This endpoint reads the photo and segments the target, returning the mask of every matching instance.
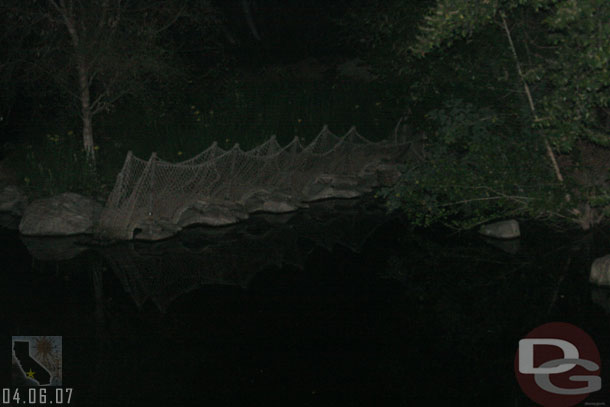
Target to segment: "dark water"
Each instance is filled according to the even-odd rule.
[[[592,259],[610,252],[609,237],[601,233],[560,233],[532,224],[522,225],[522,239],[500,248],[476,235],[411,230],[405,220],[387,216],[370,202],[323,203],[290,216],[257,216],[239,226],[219,229],[192,228],[169,241],[152,244],[126,243],[99,249],[75,244],[78,239],[24,239],[6,229],[0,236],[3,265],[0,275],[0,314],[6,359],[0,370],[3,387],[10,387],[10,335],[63,336],[63,385],[74,389],[72,406],[287,405],[454,405],[531,406],[515,380],[513,364],[518,341],[539,324],[555,321],[571,322],[589,333],[598,346],[602,359],[603,390],[590,396],[586,402],[608,402],[609,377],[603,363],[610,360],[609,293],[588,285],[588,272]]]

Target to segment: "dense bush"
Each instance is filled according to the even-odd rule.
[[[539,140],[526,132],[522,134],[507,131],[509,128],[502,117],[489,108],[481,108],[457,99],[446,101],[444,108],[431,111],[427,116],[430,128],[435,130],[426,139],[426,154],[423,162],[405,164],[402,169],[403,175],[399,183],[393,187],[382,190],[382,195],[387,198],[390,209],[401,209],[408,213],[416,224],[425,226],[439,222],[455,228],[468,228],[493,219],[516,215],[545,216],[561,207],[561,186],[554,180],[552,171],[544,158],[544,149]]]
[[[430,8],[418,22],[419,31],[416,37],[395,18],[414,6],[412,1],[395,0],[373,17],[363,17],[368,38],[387,38],[387,42],[372,41],[369,48],[370,55],[383,58],[377,47],[384,47],[398,57],[405,80],[410,82],[412,122],[430,133],[428,162],[415,167],[405,167],[403,180],[396,188],[384,191],[391,209],[401,207],[422,224],[440,221],[466,227],[492,218],[515,214],[540,215],[554,213],[556,219],[570,218],[586,229],[600,221],[609,210],[610,180],[603,166],[591,166],[589,157],[580,155],[580,145],[589,143],[597,156],[604,156],[603,149],[610,145],[610,73],[609,68],[610,54],[610,2],[602,0],[570,1],[536,0],[477,1],[441,0],[415,2]],[[445,105],[440,111],[437,106],[449,99],[463,99]],[[603,181],[590,183],[594,177]],[[489,115],[494,110],[502,115]]]

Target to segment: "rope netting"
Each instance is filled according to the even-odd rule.
[[[391,139],[378,142],[372,142],[361,136],[353,126],[343,137],[336,136],[325,126],[312,142],[304,146],[297,137],[284,147],[280,146],[274,136],[262,144],[248,151],[243,151],[237,143],[230,149],[224,150],[215,143],[197,156],[179,163],[171,163],[158,158],[154,152],[147,161],[138,158],[129,152],[101,216],[98,228],[98,235],[107,238],[127,240],[134,238],[134,231],[152,223],[178,229],[193,223],[200,223],[201,217],[192,216],[192,210],[202,211],[202,205],[208,207],[212,204],[222,208],[241,208],[246,215],[249,211],[245,203],[255,195],[262,193],[294,202],[307,202],[317,199],[311,192],[311,186],[320,182],[321,177],[339,177],[350,178],[353,185],[361,184],[373,174],[378,165],[387,162],[396,162],[405,150],[406,142],[397,140],[396,134]]]
[[[242,228],[223,230],[190,230],[175,240],[143,245],[136,243],[114,245],[98,250],[104,261],[118,278],[126,292],[132,297],[139,308],[151,300],[161,312],[166,312],[173,301],[182,295],[207,285],[237,286],[246,289],[260,271],[278,269],[288,265],[304,271],[306,260],[314,247],[320,247],[332,253],[338,246],[358,253],[381,226],[399,219],[386,214],[383,208],[360,202],[331,202],[316,205],[281,225],[267,223],[270,218],[259,219],[253,235],[245,224]]]

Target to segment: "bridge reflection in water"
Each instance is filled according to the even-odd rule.
[[[388,215],[375,201],[364,200],[331,200],[312,204],[310,210],[281,215],[274,214],[270,215],[260,214],[241,224],[218,228],[212,227],[194,227],[183,230],[177,237],[159,242],[124,242],[106,247],[87,247],[82,245],[81,238],[59,239],[22,238],[33,257],[43,260],[63,260],[90,251],[96,252],[105,266],[110,269],[139,308],[150,299],[162,313],[166,312],[171,303],[180,296],[207,285],[221,285],[236,286],[246,289],[255,276],[262,270],[290,266],[301,269],[307,257],[315,246],[331,251],[339,245],[356,253],[363,247],[369,237],[381,226],[396,219],[397,215]],[[97,286],[93,290],[100,296],[102,291],[102,277],[92,279]],[[94,273],[101,273],[102,267],[93,267]]]

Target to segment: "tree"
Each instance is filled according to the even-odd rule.
[[[470,84],[466,79],[468,75],[450,77],[452,81],[462,81],[462,96],[469,97],[463,90],[498,89],[506,77],[505,90],[496,92],[496,100],[483,102],[495,105],[515,117],[508,123],[523,123],[522,127],[512,129],[515,135],[527,134],[541,142],[557,182],[566,190],[563,202],[584,229],[602,218],[589,211],[594,204],[608,212],[610,201],[610,187],[606,186],[584,195],[582,186],[573,189],[566,184],[564,174],[568,168],[559,161],[582,142],[592,142],[599,146],[610,146],[610,125],[608,102],[610,95],[610,24],[610,3],[603,0],[482,0],[467,2],[456,0],[436,0],[420,24],[417,38],[396,36],[392,44],[393,53],[403,56],[403,71],[414,74],[431,67],[438,69],[429,74],[410,76],[415,94],[438,92],[438,83],[448,81],[439,74],[472,71]],[[443,125],[437,108],[425,117],[436,116],[433,132],[439,135],[433,148],[446,149],[449,131],[461,126],[454,117],[450,126]],[[475,203],[490,199],[484,196],[439,195],[439,191],[428,191],[424,194],[439,199],[436,208],[461,202]],[[494,142],[493,136],[486,141],[514,150],[517,138],[498,137]],[[395,12],[386,12],[390,17],[411,7],[412,1],[396,0],[394,4]],[[471,113],[465,117],[473,125],[479,115],[477,111],[485,106],[478,107],[466,104]],[[474,148],[485,147],[468,138],[463,144],[471,154]],[[391,38],[387,31],[394,19],[390,18],[376,29]],[[473,169],[461,158],[457,163],[464,166],[457,179]],[[395,200],[397,191],[389,191],[388,196],[399,207],[402,199]],[[482,77],[474,74],[481,74],[481,66],[487,67],[490,75]],[[520,193],[520,202],[532,201]],[[454,107],[439,110],[449,112],[460,110]],[[507,197],[506,193],[491,198],[499,200]],[[481,105],[481,101],[471,98],[468,102]],[[473,190],[484,191],[480,186],[472,185]],[[457,96],[444,94],[446,100]],[[526,212],[529,203],[520,210]],[[443,62],[448,68],[439,69]],[[430,182],[439,181],[432,177]]]
[[[240,0],[241,7],[247,22],[249,28],[251,33],[256,40],[259,41],[261,40],[258,30],[253,17],[252,8],[253,0]]]
[[[162,45],[161,35],[180,20],[197,18],[211,10],[206,2],[199,2],[197,7],[188,8],[190,1],[178,8],[169,2],[136,0],[106,0],[85,2],[76,0],[35,0],[26,2],[16,2],[6,9],[21,20],[19,25],[13,27],[14,32],[28,26],[28,37],[21,51],[28,55],[30,70],[38,72],[50,79],[77,102],[77,110],[82,121],[82,136],[84,150],[91,161],[95,163],[95,147],[93,131],[93,120],[94,116],[111,108],[115,102],[126,95],[136,93],[144,88],[146,83],[166,81],[180,75],[180,69],[174,63],[172,49]]]
[[[567,0],[527,0],[462,2],[451,0],[439,0],[435,8],[426,18],[417,41],[410,49],[414,54],[423,55],[438,47],[449,47],[454,41],[471,36],[492,23],[497,23],[504,30],[520,81],[528,104],[532,126],[538,129],[558,181],[563,183],[564,179],[556,158],[556,152],[569,152],[581,141],[593,142],[599,146],[610,146],[610,109],[608,109],[610,97],[610,24],[610,3],[603,0],[587,0],[583,1]],[[608,185],[602,183],[601,190],[582,193],[592,186],[581,183],[574,192],[582,202],[574,202],[570,211],[585,230],[603,218],[604,212],[609,212],[610,197]],[[510,29],[510,20],[521,25],[521,48],[527,56],[529,67],[525,71]],[[533,95],[530,84],[535,84],[539,90],[538,95]],[[527,23],[532,21],[537,23],[537,28],[528,27]],[[529,21],[524,16],[524,8],[529,12]],[[571,196],[569,192],[565,197],[569,203]],[[538,36],[528,35],[537,30]],[[591,206],[598,206],[597,211]]]
[[[452,0],[439,0],[420,28],[421,32],[417,42],[409,48],[414,54],[422,56],[439,47],[449,47],[454,41],[471,36],[489,24],[497,23],[505,32],[530,109],[535,126],[548,130],[542,134],[553,137],[553,144],[561,150],[570,150],[577,139],[585,138],[602,145],[610,146],[610,135],[607,128],[607,122],[610,115],[608,108],[610,97],[610,24],[610,3],[603,0],[587,0],[583,1],[567,0],[510,0],[500,1],[482,0],[471,2],[464,2]],[[518,21],[520,15],[514,11],[526,7],[537,13],[536,20],[544,25],[545,30],[538,44],[529,44],[531,37],[524,38],[524,49],[531,45],[539,49],[546,48],[553,52],[537,53],[527,73],[523,71],[509,25],[509,13]],[[546,82],[541,88],[546,90],[537,96],[541,102],[541,108],[536,110],[529,82]],[[563,180],[549,145],[548,152],[559,180]]]

